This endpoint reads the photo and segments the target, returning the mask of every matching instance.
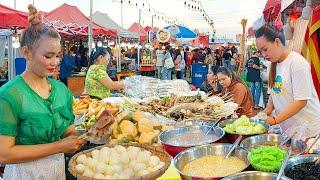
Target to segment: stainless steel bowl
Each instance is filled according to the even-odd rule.
[[[295,165],[311,162],[317,161],[315,160],[318,158],[320,158],[320,154],[310,154],[306,155],[296,156],[289,159],[286,167],[284,172],[287,177],[289,172]]]
[[[250,151],[253,149],[259,148],[262,145],[279,146],[281,142],[285,140],[287,136],[276,134],[264,134],[260,135],[257,135],[245,138],[241,143],[240,146],[243,147],[249,151]],[[306,143],[300,140],[291,140],[286,143],[285,146],[292,146],[292,155],[298,155],[303,153],[306,148]]]
[[[224,178],[221,180],[275,180],[277,176],[277,174],[275,173],[270,173],[258,171],[245,171],[247,172],[243,172],[233,175]],[[282,180],[291,180],[290,178],[283,176],[279,179]]]
[[[182,151],[186,149],[191,147],[196,146],[207,144],[209,144],[217,141],[223,137],[225,133],[224,130],[218,127],[214,127],[211,131],[210,133],[214,133],[215,136],[211,136],[213,137],[207,141],[203,142],[195,142],[191,145],[182,145],[184,144],[179,145],[171,144],[168,142],[171,138],[182,135],[188,133],[194,132],[205,133],[211,128],[213,127],[209,126],[201,125],[203,126],[190,126],[177,128],[172,130],[168,130],[163,132],[159,135],[159,140],[163,146],[166,151],[172,156],[174,157],[175,156]]]
[[[198,159],[205,156],[211,155],[224,156],[228,153],[232,146],[232,144],[220,143],[216,143],[218,144],[212,144],[194,147],[186,150],[180,153],[175,157],[173,162],[176,169],[179,173],[183,180],[184,179],[193,180],[198,179],[196,180],[207,179],[220,179],[224,177],[194,177],[183,173],[182,170],[185,165],[190,162],[196,159]],[[241,147],[236,147],[236,148],[232,154],[232,156],[235,156],[239,158],[245,162],[246,166],[247,167],[239,171],[240,172],[246,169],[250,164],[247,158],[248,152],[247,150]]]
[[[225,132],[226,136],[227,139],[232,143],[237,139],[239,135],[242,135],[243,137],[242,139],[255,135],[259,135],[257,134],[243,134],[231,133]],[[254,119],[250,120],[250,121],[256,124],[260,124],[264,126],[265,130],[264,132],[260,133],[261,134],[267,133],[270,127],[270,126],[266,121],[258,119]],[[219,127],[223,128],[228,124],[230,124],[237,120],[238,119],[227,119],[219,123]]]

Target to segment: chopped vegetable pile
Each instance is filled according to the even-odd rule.
[[[261,124],[257,124],[253,122],[250,122],[250,119],[246,116],[244,115],[232,123],[231,124],[227,124],[223,129],[228,133],[237,134],[243,134],[247,135],[254,134],[260,134],[265,132],[265,127]]]
[[[282,161],[286,154],[286,152],[282,149],[279,148],[275,146],[262,146],[257,149],[252,150],[250,154],[249,153],[248,158],[250,162],[254,168],[260,171],[273,172],[278,172],[280,169]]]

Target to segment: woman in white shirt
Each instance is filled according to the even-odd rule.
[[[307,128],[303,136],[305,138],[311,138],[316,136],[320,131],[320,103],[313,84],[310,67],[309,63],[304,58],[304,57],[297,53],[288,51],[285,46],[285,39],[283,34],[269,25],[264,25],[255,32],[256,42],[258,48],[266,59],[270,61],[271,65],[268,84],[272,91],[266,108],[263,112],[268,115],[267,119],[268,123],[272,125],[279,124],[284,132],[288,132],[292,130],[299,131],[298,128],[303,126]],[[274,111],[275,116],[270,115]]]

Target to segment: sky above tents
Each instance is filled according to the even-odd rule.
[[[139,18],[139,6],[142,10],[141,17],[141,24],[144,26],[151,26],[151,13],[148,11],[150,3],[151,10],[156,10],[164,16],[171,17],[175,17],[189,28],[193,30],[197,28],[201,32],[209,32],[212,30],[205,21],[201,13],[188,10],[184,5],[185,0],[133,0],[129,1],[134,5],[128,5],[128,0],[124,0],[123,11],[122,10],[123,23],[121,23],[121,6],[120,0],[93,0],[93,12],[98,11],[106,13],[117,23],[125,28],[129,28],[133,22],[138,22]],[[267,0],[201,0],[205,10],[209,16],[213,19],[216,31],[216,36],[219,38],[230,38],[235,39],[235,35],[242,32],[241,23],[240,25],[241,18],[248,18],[248,24],[247,29],[257,19],[261,16]],[[90,0],[57,0],[53,1],[35,0],[16,0],[16,9],[23,11],[27,11],[27,5],[33,2],[38,10],[48,12],[54,9],[64,3],[77,6],[85,15],[89,16],[90,10],[89,8],[90,4]],[[154,18],[154,26],[163,27],[170,25],[161,20]],[[1,0],[0,4],[13,8],[14,8],[14,0]],[[139,3],[137,8],[134,3]],[[142,4],[146,4],[143,9]]]

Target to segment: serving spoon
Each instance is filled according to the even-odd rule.
[[[232,153],[239,144],[243,136],[241,135],[239,135],[239,136],[236,140],[232,145],[231,149],[230,150],[225,157],[225,158],[229,158]]]
[[[287,164],[288,160],[291,155],[292,150],[291,146],[287,148],[286,153],[286,157],[283,159],[280,170],[279,170],[276,180],[280,180],[281,177],[284,171]]]

